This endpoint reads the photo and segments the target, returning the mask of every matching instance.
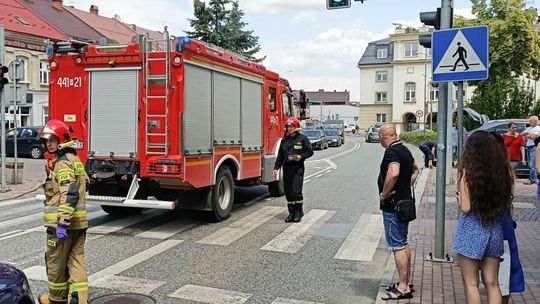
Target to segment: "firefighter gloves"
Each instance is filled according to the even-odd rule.
[[[68,234],[66,226],[65,226],[58,224],[56,230],[56,236],[58,240],[63,241],[67,239]]]

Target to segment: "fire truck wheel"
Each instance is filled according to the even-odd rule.
[[[116,206],[101,205],[102,210],[109,214],[110,215],[114,216],[129,215],[140,213],[142,210],[142,208],[121,207]]]
[[[280,172],[279,180],[269,183],[268,182],[268,187],[270,195],[274,197],[280,197],[284,195],[284,186],[283,179],[282,170],[278,171]]]
[[[231,171],[228,167],[221,167],[218,171],[216,178],[216,182],[210,191],[212,195],[208,195],[208,197],[211,201],[212,211],[212,216],[214,220],[218,221],[222,221],[228,219],[233,206],[234,198],[234,183]]]

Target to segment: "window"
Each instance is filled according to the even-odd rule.
[[[457,86],[455,86],[454,95],[454,100],[458,101],[458,94],[459,90]],[[466,100],[466,91],[464,86],[462,91],[463,95],[463,100]]]
[[[376,114],[376,122],[379,123],[385,123],[386,121],[386,114]]]
[[[376,102],[381,103],[386,103],[387,101],[387,92],[377,92],[376,95]]]
[[[415,42],[404,43],[405,49],[405,57],[416,57],[418,53],[418,44]]]
[[[409,82],[405,84],[405,102],[415,102],[415,83],[411,82]]]
[[[20,60],[22,62],[23,66],[24,75],[23,76],[19,81],[20,82],[28,82],[29,77],[28,76],[28,59],[25,57],[17,57],[16,59]]]
[[[276,89],[274,88],[269,88],[269,105],[271,113],[276,111]]]
[[[386,48],[381,48],[377,49],[377,58],[379,59],[383,59],[388,57],[388,49]]]
[[[49,111],[48,107],[43,107],[42,110],[42,114],[43,124],[46,124],[48,122],[49,116]]]
[[[290,103],[290,97],[285,93],[283,93],[282,96],[283,112],[286,117],[289,117],[294,116],[292,112],[291,114],[290,106],[289,101]]]
[[[408,67],[407,69],[407,73],[410,74],[414,74],[414,67]]]
[[[40,61],[40,84],[43,85],[48,85],[49,83],[49,65],[47,61]]]
[[[386,82],[388,77],[386,76],[388,76],[386,71],[379,71],[377,72],[376,73],[376,81],[379,82]]]
[[[430,98],[429,100],[433,102],[436,101],[438,101],[439,91],[439,89],[437,88],[431,88],[430,91]]]

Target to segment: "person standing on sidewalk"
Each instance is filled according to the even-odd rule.
[[[537,184],[538,180],[536,166],[536,156],[535,145],[534,141],[540,134],[540,126],[538,126],[538,116],[531,116],[529,119],[530,127],[526,128],[521,134],[526,140],[526,150],[528,161],[528,166],[530,170],[529,176],[529,180],[524,183],[530,185],[533,184]]]
[[[435,142],[429,141],[424,141],[426,142],[422,142],[419,146],[420,151],[421,150],[424,155],[424,167],[427,168],[432,168],[433,166],[433,161],[436,161],[436,146]]]
[[[468,304],[477,304],[481,303],[479,288],[479,270],[482,275],[482,279],[487,291],[488,303],[501,303],[502,299],[501,291],[499,287],[498,276],[500,264],[500,258],[503,254],[503,230],[501,220],[504,215],[511,212],[514,184],[514,174],[506,150],[502,148],[502,138],[496,134],[491,134],[483,130],[474,132],[468,139],[464,149],[462,162],[458,171],[458,206],[461,212],[456,227],[453,249],[457,254],[459,265],[463,280]]]
[[[288,204],[289,215],[284,222],[300,222],[303,216],[303,195],[302,191],[303,187],[305,167],[303,162],[314,154],[309,139],[301,133],[300,123],[296,117],[287,118],[285,125],[286,130],[285,135],[282,139],[277,158],[274,166],[273,175],[277,177],[279,168],[283,168],[283,178],[285,194]]]
[[[525,146],[524,148],[525,142],[523,136],[516,132],[518,128],[514,122],[509,122],[507,126],[509,132],[502,135],[509,157],[511,164],[514,169],[521,163],[524,165],[526,164],[525,151]]]
[[[408,233],[408,222],[403,222],[399,221],[395,210],[397,201],[407,199],[412,199],[411,191],[412,177],[414,173],[418,170],[414,162],[414,158],[409,150],[398,138],[395,127],[391,125],[383,125],[379,131],[379,137],[382,146],[386,149],[380,167],[380,171],[378,179],[378,187],[380,195],[379,204],[383,214],[383,222],[385,233],[386,247],[393,252],[394,257],[399,275],[399,282],[387,287],[388,293],[381,299],[386,301],[391,300],[408,299],[413,298],[413,294],[410,269],[411,265],[411,252],[407,241]]]
[[[69,133],[69,127],[60,120],[53,119],[48,122],[40,132],[40,137],[43,139],[48,152],[54,155],[54,159],[48,163],[46,168],[48,176],[44,185],[44,190],[46,198],[45,203],[44,217],[47,236],[46,264],[49,289],[49,293],[40,295],[38,299],[40,304],[88,304],[88,280],[84,249],[86,230],[88,226],[85,198],[87,177],[84,166],[78,157]]]

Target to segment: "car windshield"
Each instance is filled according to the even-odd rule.
[[[326,129],[327,128],[333,128],[338,129],[343,127],[343,125],[338,123],[332,124],[331,122],[330,124],[326,124],[324,125]]]
[[[337,130],[324,130],[325,135],[330,136],[337,136],[338,134]]]
[[[378,133],[380,128],[374,128],[376,127],[372,128],[371,132],[374,133]]]
[[[321,135],[320,131],[314,131],[306,130],[308,131],[304,131],[304,135],[309,138],[311,139],[312,138],[316,138],[318,139]]]

